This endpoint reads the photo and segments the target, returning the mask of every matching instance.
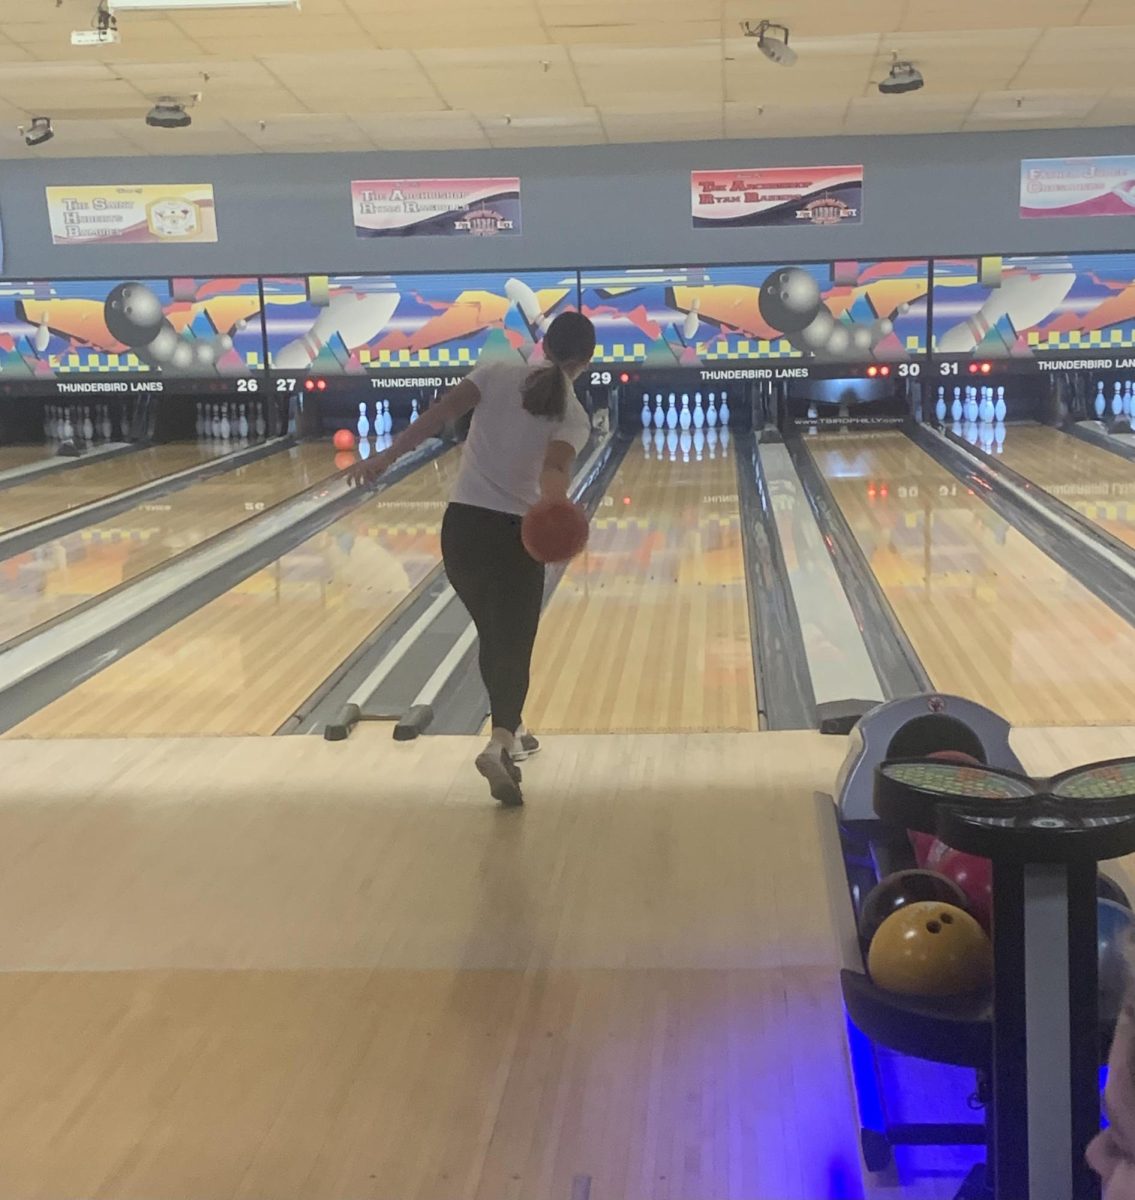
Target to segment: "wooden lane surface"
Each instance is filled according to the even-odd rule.
[[[684,462],[659,461],[634,442],[593,519],[588,550],[569,566],[544,615],[536,647],[526,720],[535,730],[578,732],[756,730],[757,713],[736,476],[733,458]]]
[[[1008,426],[1002,457],[1005,464],[1080,513],[1120,540],[1135,548],[1135,463],[1053,428],[1040,425]]]
[[[440,520],[459,459],[455,451],[425,465],[146,644],[122,658],[15,727],[5,736],[133,736],[273,733],[346,657],[402,602],[440,560]]]
[[[857,1137],[845,1057],[833,935],[813,788],[831,785],[844,740],[807,734],[550,738],[543,756],[525,765],[529,805],[516,813],[496,810],[471,766],[478,739],[429,738],[401,746],[369,726],[341,746],[312,739],[0,744],[0,901],[12,918],[0,925],[0,1116],[7,1195],[322,1200],[367,1196],[419,1200],[522,1200],[579,1195],[687,1200],[805,1200],[858,1193]]]
[[[83,528],[0,563],[0,644],[165,562],[206,540],[255,516],[335,473],[334,454],[328,444],[306,443],[145,502],[107,520]]]
[[[217,443],[196,442],[156,445],[125,454],[99,459],[67,471],[42,475],[3,490],[0,506],[0,532],[16,528],[110,496],[116,493],[157,480],[164,476],[214,459],[232,447],[223,448]]]
[[[831,435],[808,441],[811,451],[897,616],[937,688],[970,697],[1000,712],[1016,725],[1125,724],[1135,719],[1135,630],[902,434],[892,433]]]
[[[5,471],[54,458],[55,453],[54,447],[43,444],[33,444],[31,445],[6,445],[0,446],[0,473]]]

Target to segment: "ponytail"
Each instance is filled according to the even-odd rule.
[[[556,317],[548,327],[542,342],[547,363],[530,372],[522,388],[523,408],[533,415],[558,421],[563,419],[567,409],[568,398],[572,391],[572,377],[568,372],[569,367],[577,371],[590,362],[594,352],[596,340],[594,327],[587,317],[575,311],[565,311]]]
[[[571,383],[562,366],[553,362],[538,368],[528,375],[522,389],[523,408],[533,415],[557,421],[562,420],[566,411],[567,395]]]

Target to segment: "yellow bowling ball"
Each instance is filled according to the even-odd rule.
[[[890,916],[880,925],[870,944],[868,955],[868,969],[874,983],[885,990],[905,995],[924,997],[950,997],[978,991],[989,986],[992,980],[993,960],[991,941],[976,920],[960,908],[946,903],[926,901],[907,905]]]

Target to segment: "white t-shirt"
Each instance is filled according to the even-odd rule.
[[[571,387],[567,388],[565,416],[559,421],[533,415],[523,408],[522,387],[534,368],[526,363],[498,362],[477,366],[467,378],[478,387],[479,396],[463,451],[459,474],[450,499],[455,502],[522,516],[540,498],[539,482],[548,445],[554,440],[569,443],[578,455],[590,437],[590,420]]]

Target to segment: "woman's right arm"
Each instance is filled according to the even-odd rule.
[[[540,487],[541,499],[562,501],[566,499],[571,480],[571,470],[575,457],[575,449],[570,443],[554,439],[547,447],[540,478]]]

